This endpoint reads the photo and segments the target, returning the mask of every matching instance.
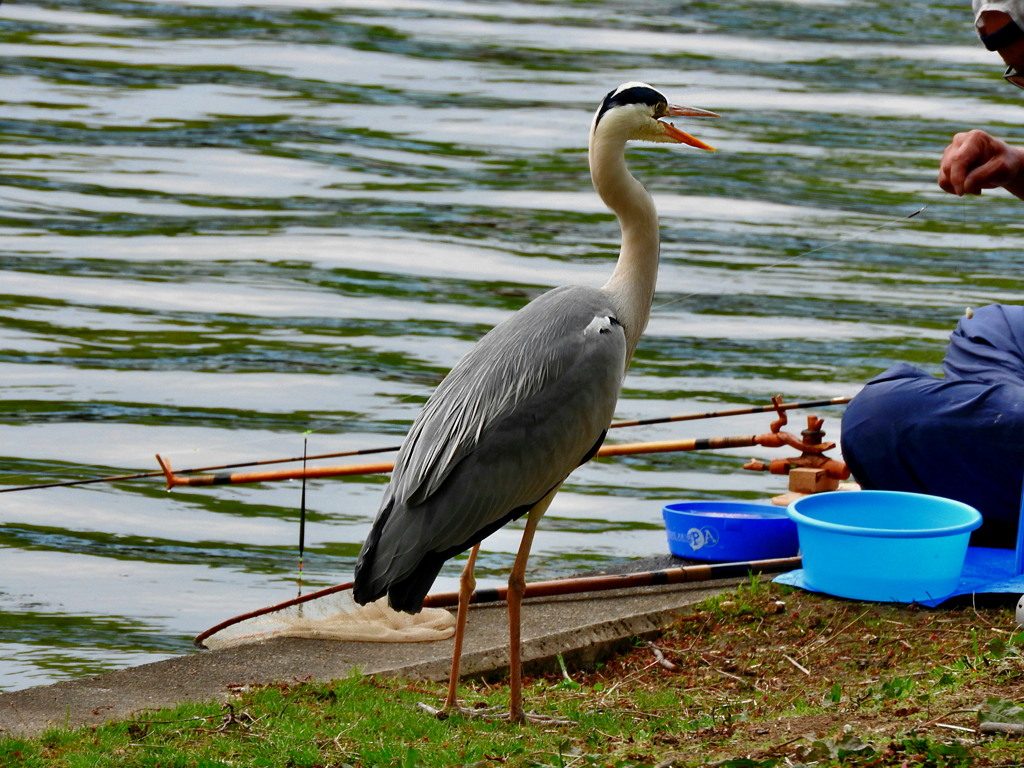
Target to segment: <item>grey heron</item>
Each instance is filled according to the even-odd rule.
[[[357,561],[353,596],[360,605],[387,596],[392,609],[416,613],[446,560],[472,549],[462,576],[451,677],[443,713],[455,707],[459,662],[469,597],[475,585],[473,570],[480,541],[509,522],[527,515],[522,541],[509,577],[508,610],[510,629],[510,721],[523,722],[520,640],[520,615],[526,564],[538,522],[570,472],[594,456],[611,422],[625,372],[649,317],[657,277],[660,243],[658,217],[651,196],[629,171],[624,158],[627,141],[681,143],[710,151],[711,147],[661,119],[679,116],[714,117],[714,112],[672,104],[647,83],[625,83],[606,95],[591,122],[589,158],[593,186],[619,220],[622,238],[620,254],[610,279],[600,288],[578,285],[562,286],[542,294],[485,334],[446,376],[424,406],[404,440],[375,521]]]

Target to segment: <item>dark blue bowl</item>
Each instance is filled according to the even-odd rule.
[[[799,546],[796,524],[789,517],[785,508],[766,504],[724,501],[695,501],[674,503],[664,506],[663,511],[670,552],[679,557],[711,561],[735,562],[797,556]]]

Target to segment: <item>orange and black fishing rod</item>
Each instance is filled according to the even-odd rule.
[[[168,490],[178,486],[206,486],[334,477],[352,475],[379,474],[391,472],[394,466],[393,462],[318,467],[305,469],[301,468],[251,472],[183,475],[173,471],[167,460],[158,454],[156,458],[163,470],[167,483]],[[743,435],[677,440],[606,445],[597,452],[597,457],[605,457],[654,453],[705,450],[713,450],[754,446],[763,441],[761,435]]]
[[[652,425],[677,422],[770,412],[777,412],[798,409],[804,409],[846,404],[852,400],[852,396],[842,396],[825,399],[792,403],[773,403],[756,406],[750,406],[717,411],[626,421],[613,422],[609,428],[615,428]]]
[[[77,480],[63,481],[19,487],[0,488],[0,493],[61,487],[66,487],[99,483],[125,481],[165,476],[165,471],[161,469],[137,473]],[[304,460],[302,456],[243,462],[178,470],[178,474],[186,475],[190,474],[269,465],[293,462],[300,462]],[[397,446],[380,448],[362,449],[308,456],[306,460],[349,457],[397,451]]]
[[[610,429],[661,424],[772,412],[832,406],[848,403],[853,397],[842,396],[830,398],[790,403],[781,402],[715,411],[615,422],[610,425]],[[178,470],[173,473],[176,478],[205,473],[222,473],[229,470],[299,462],[370,455],[398,451],[399,445],[328,453],[215,465]],[[19,491],[84,485],[107,482],[115,482],[168,476],[168,471],[161,460],[161,469],[137,473],[86,479],[62,481],[26,486],[0,488],[0,494]],[[316,474],[321,471],[316,468],[310,469],[305,477],[331,477],[346,474],[364,474],[390,471],[390,463],[382,462],[377,464],[353,465],[352,469],[339,473],[336,468],[323,468],[325,474]],[[708,445],[694,448],[670,448],[664,450],[710,450],[726,447],[742,447],[737,445]],[[278,476],[265,479],[294,479],[304,475],[297,475],[291,470],[285,470]],[[227,483],[231,481],[221,480],[217,482],[199,481],[194,483],[174,482],[175,485],[206,485]],[[261,473],[237,473],[256,476]],[[237,482],[257,482],[240,480]]]

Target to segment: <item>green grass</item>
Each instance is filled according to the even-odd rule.
[[[440,704],[444,685],[353,676],[327,684],[296,682],[248,690],[229,701],[142,713],[131,720],[95,728],[51,731],[35,739],[0,739],[0,765],[16,768],[69,768],[139,766],[166,768],[381,766],[691,766],[714,765],[724,768],[780,768],[785,765],[869,768],[985,768],[1017,766],[1024,751],[1024,736],[982,733],[981,721],[1021,722],[1024,714],[1015,704],[1024,700],[1024,640],[1007,609],[936,611],[831,599],[754,581],[696,606],[653,642],[643,642],[591,671],[563,667],[559,673],[526,679],[526,698],[531,711],[572,721],[514,726],[502,721],[456,714],[443,721],[422,712],[417,703]],[[504,681],[468,681],[462,688],[468,708],[507,707],[508,693]]]

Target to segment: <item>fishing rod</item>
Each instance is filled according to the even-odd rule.
[[[742,415],[755,414],[767,412],[778,412],[798,409],[815,408],[846,404],[852,400],[852,396],[841,396],[832,398],[792,403],[773,402],[769,404],[701,413],[615,422],[610,425],[610,429],[625,427],[642,426]]]
[[[525,584],[524,598],[551,597],[620,589],[654,586],[663,586],[764,573],[774,573],[788,571],[801,567],[801,557],[789,557],[739,562],[715,563],[682,566],[660,570],[620,574],[610,574],[558,579]],[[193,641],[197,647],[204,648],[207,639],[230,626],[352,589],[353,583],[349,582],[323,589],[267,607],[246,613],[220,623],[196,636]],[[507,598],[508,587],[498,587],[474,591],[470,598],[470,604],[501,602]],[[450,607],[458,604],[459,592],[426,595],[423,605],[429,608]]]
[[[744,415],[847,404],[853,398],[848,396],[791,403],[775,403],[715,411],[615,422],[610,425],[610,429],[626,427],[643,426]],[[278,464],[369,455],[398,451],[399,445],[310,455],[232,463],[177,470],[176,476],[180,476]],[[0,494],[18,491],[85,485],[108,482],[116,482],[166,476],[167,472],[161,465],[161,469],[137,473],[86,479],[53,482],[49,483],[5,488],[0,488]]]
[[[320,478],[354,475],[389,473],[394,467],[394,462],[332,466],[303,469],[290,469],[254,472],[182,475],[173,471],[168,461],[158,454],[156,458],[166,477],[168,490],[178,486],[205,486]],[[766,435],[743,435],[607,445],[598,450],[596,457],[606,457],[654,453],[721,449],[747,447],[761,444],[770,438]]]
[[[164,469],[137,473],[67,481],[56,481],[51,483],[5,488],[0,488],[0,493],[60,487],[67,487],[106,482],[115,482],[165,476]],[[217,471],[238,468],[261,466],[283,463],[304,461],[303,456],[295,457],[250,461],[179,470],[178,474],[187,474]],[[308,460],[347,457],[397,451],[397,446],[380,448],[362,449],[316,455],[304,457]]]

